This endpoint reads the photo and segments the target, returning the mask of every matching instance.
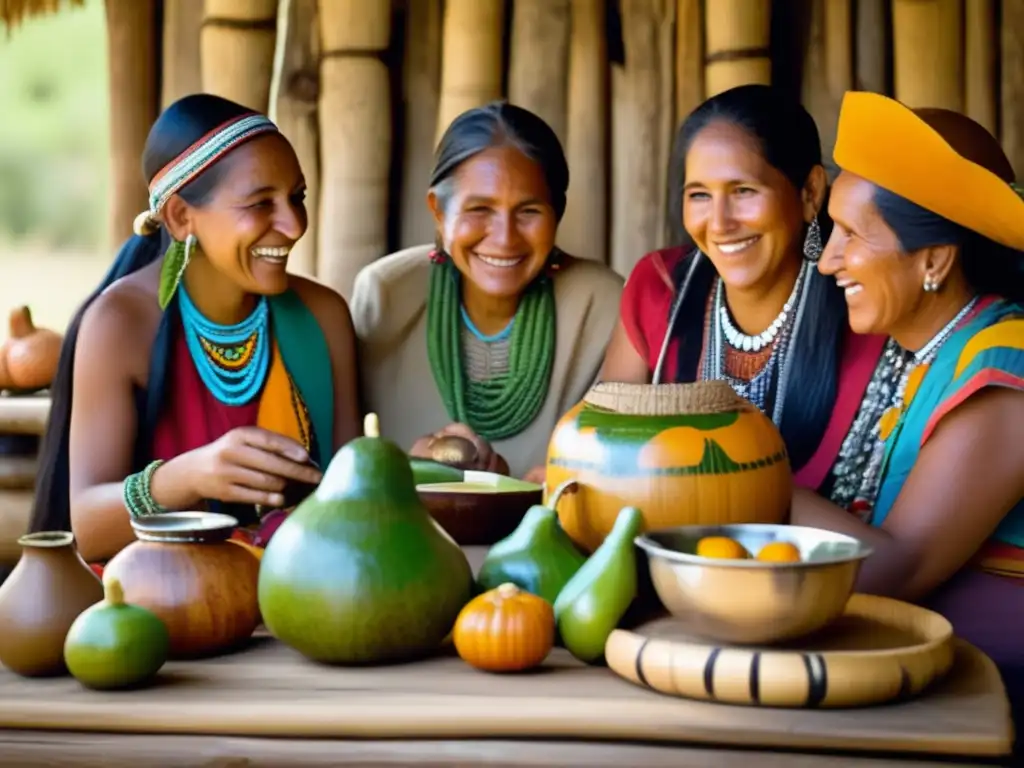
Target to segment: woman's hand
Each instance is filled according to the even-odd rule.
[[[472,443],[476,450],[476,456],[469,466],[463,466],[464,469],[493,472],[498,474],[509,475],[509,468],[505,459],[494,451],[490,444],[474,432],[469,426],[459,423],[453,423],[434,433],[422,437],[416,441],[409,452],[411,456],[428,459],[435,460],[432,451],[433,444],[440,438],[454,436],[463,438]]]
[[[285,488],[292,483],[315,485],[321,481],[322,473],[313,463],[302,445],[288,437],[257,427],[243,427],[234,429],[208,445],[182,455],[160,467],[153,475],[151,491],[156,502],[169,506],[164,500],[181,499],[184,490],[194,502],[204,499],[215,499],[223,502],[261,505],[273,508],[285,505]]]

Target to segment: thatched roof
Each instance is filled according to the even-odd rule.
[[[82,6],[85,0],[0,0],[0,20],[6,27],[8,32],[26,17],[37,16],[58,11],[62,4],[70,6]]]

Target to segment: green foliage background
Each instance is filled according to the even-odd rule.
[[[63,8],[55,15],[28,19],[8,34],[0,29],[0,242],[16,243],[25,239],[55,250],[70,248],[92,250],[105,247],[108,182],[108,133],[107,58],[103,0],[88,0],[83,8]]]

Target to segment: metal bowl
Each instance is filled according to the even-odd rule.
[[[842,614],[853,589],[861,563],[873,550],[863,542],[850,536],[816,528],[769,524],[739,524],[710,526],[685,526],[648,532],[634,541],[647,554],[651,579],[661,602],[691,633],[721,642],[744,644],[766,644],[787,641],[817,631]],[[792,563],[765,562],[754,559],[715,559],[695,555],[697,543],[707,536],[728,536],[743,545],[753,557],[768,542],[792,542],[800,551],[800,561]]]

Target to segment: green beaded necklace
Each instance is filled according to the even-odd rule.
[[[491,441],[507,438],[522,432],[535,418],[546,399],[553,363],[555,344],[555,304],[552,280],[545,275],[532,283],[521,298],[510,337],[508,373],[486,381],[474,381],[466,376],[462,365],[460,322],[460,272],[447,260],[432,265],[428,292],[427,347],[434,378],[449,416],[454,421],[467,424],[484,439]]]

